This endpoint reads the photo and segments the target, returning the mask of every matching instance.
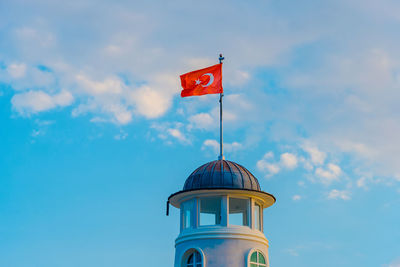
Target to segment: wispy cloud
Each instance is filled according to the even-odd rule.
[[[151,126],[152,129],[156,130],[158,138],[165,141],[168,145],[173,143],[173,141],[177,141],[182,144],[187,145],[191,144],[192,142],[189,136],[184,132],[184,128],[182,123],[176,122],[174,123],[153,123]]]
[[[296,155],[286,152],[282,154],[281,153],[280,160],[281,164],[285,167],[289,169],[293,169],[297,167],[298,163],[298,159],[297,159]]]
[[[390,0],[379,6],[371,1],[336,2],[330,5],[306,8],[302,4],[296,7],[302,11],[294,15],[292,5],[260,2],[245,6],[230,2],[213,3],[213,12],[199,6],[195,11],[189,2],[169,3],[168,10],[186,10],[179,16],[162,8],[156,10],[148,3],[114,2],[99,4],[84,0],[79,7],[81,14],[91,14],[81,18],[69,10],[56,9],[48,0],[37,3],[9,1],[1,13],[3,20],[15,20],[19,23],[7,23],[2,32],[3,36],[0,75],[0,81],[10,86],[14,111],[23,116],[40,116],[41,112],[71,107],[73,117],[89,114],[89,120],[124,124],[135,123],[137,118],[150,120],[161,119],[166,123],[177,119],[168,117],[169,111],[181,109],[185,115],[183,128],[164,134],[184,144],[180,136],[196,135],[196,130],[207,131],[218,128],[218,107],[203,98],[176,104],[173,99],[179,95],[179,74],[215,63],[217,54],[215,43],[227,57],[224,66],[224,83],[226,91],[224,102],[225,125],[233,132],[248,129],[241,143],[245,149],[252,138],[253,144],[265,138],[281,143],[293,144],[306,136],[310,143],[304,143],[301,155],[286,151],[296,156],[297,163],[285,157],[265,161],[263,167],[275,173],[285,170],[304,168],[316,177],[334,181],[345,172],[340,163],[329,161],[329,154],[345,155],[351,165],[393,181],[400,171],[397,156],[400,152],[398,137],[400,133],[400,113],[396,99],[400,98],[400,54],[397,47],[399,37],[386,25],[398,24],[398,5]],[[341,20],[337,21],[329,8],[341,12]],[[359,186],[364,187],[370,180],[357,177]],[[328,164],[336,164],[342,171],[339,176]],[[218,10],[229,10],[221,22]],[[200,14],[207,11],[208,20],[200,20]],[[29,10],[40,10],[40,14],[34,14]],[[69,22],[69,30],[65,30],[65,21]],[[267,137],[266,125],[271,125]],[[353,19],[364,22],[362,26]],[[125,25],[141,25],[129,28]]]
[[[7,66],[7,71],[8,73],[13,79],[20,78],[24,77],[26,73],[26,65],[22,63],[21,64],[15,63],[13,63]]]
[[[273,151],[268,151],[270,152],[266,152],[262,159],[260,159],[257,163],[257,167],[260,171],[265,172],[266,172],[266,177],[270,177],[278,173],[282,170],[292,170],[298,167],[298,163],[299,161],[298,157],[294,154],[293,153],[285,152],[280,155],[280,159],[281,160],[277,161],[273,158],[275,157]]]
[[[294,195],[292,198],[293,201],[300,201],[302,198],[302,196],[300,195]]]
[[[64,90],[54,95],[50,95],[42,91],[29,91],[24,93],[20,93],[13,96],[11,101],[14,109],[21,114],[29,116],[30,114],[35,113],[46,111],[58,107],[63,107],[71,105],[74,100],[73,95],[68,91]]]
[[[125,140],[128,136],[129,134],[122,130],[120,130],[120,132],[114,136],[114,139],[119,141],[121,140]]]
[[[333,248],[333,246],[327,243],[314,241],[315,242],[306,242],[302,244],[299,244],[287,249],[285,249],[285,252],[291,256],[296,257],[301,256],[303,252],[304,253],[315,253],[316,250],[321,250],[325,251],[334,249]]]
[[[220,148],[220,143],[217,141],[212,139],[208,139],[203,142],[202,147],[201,149],[204,150],[211,149],[215,154],[219,154]],[[244,149],[243,145],[241,143],[237,142],[233,142],[231,143],[223,143],[224,147],[224,151],[229,153],[233,153],[241,150]]]
[[[330,199],[336,199],[349,200],[351,199],[350,194],[350,192],[345,190],[341,190],[333,189],[327,194],[327,198]]]
[[[184,143],[190,143],[190,141],[179,129],[173,128],[169,128],[168,130],[167,128],[167,133],[171,136],[175,138],[181,142]]]
[[[315,170],[315,174],[320,180],[323,184],[330,184],[334,181],[337,181],[342,173],[342,172],[341,168],[337,165],[332,163],[328,163],[326,168],[323,168],[319,167]]]
[[[188,119],[190,123],[188,127],[191,128],[189,129],[196,128],[206,130],[207,130],[218,127],[217,126],[217,121],[208,113],[199,113],[189,117],[189,119]]]
[[[390,264],[386,265],[383,266],[388,267],[400,267],[400,259],[395,259],[397,260],[393,260]]]
[[[325,188],[333,185],[334,184],[343,184],[344,182],[348,183],[348,191],[331,191],[328,199],[349,199],[351,184],[338,164],[330,162],[330,157],[328,153],[323,152],[315,146],[310,146],[307,140],[308,145],[299,145],[297,149],[291,148],[291,152],[282,152],[278,158],[272,151],[268,151],[257,163],[258,170],[264,173],[266,178],[272,178],[282,172],[291,172],[296,171],[296,175],[306,179],[302,181],[298,181],[298,185],[305,188],[306,182],[323,185],[319,192],[324,192]],[[303,196],[296,194],[291,198],[295,201],[299,201]]]
[[[321,151],[316,147],[306,142],[306,143],[302,145],[302,149],[309,154],[312,163],[316,165],[322,165],[325,161],[326,157],[326,153],[325,153]]]
[[[283,170],[293,170],[299,167],[303,168],[305,172],[310,173],[315,169],[314,176],[319,179],[317,180],[313,178],[312,181],[318,181],[324,184],[329,184],[336,180],[342,175],[342,170],[337,164],[331,163],[324,164],[327,156],[325,152],[320,151],[317,147],[303,144],[298,147],[298,154],[304,154],[300,156],[290,152],[285,152],[281,153],[279,160],[275,160],[274,152],[270,151],[265,154],[262,159],[257,162],[257,166],[260,171],[266,171],[268,177],[274,175]]]
[[[263,158],[258,161],[256,165],[259,170],[265,172],[266,172],[266,177],[270,177],[276,174],[280,171],[280,168],[278,163],[271,163],[270,160],[273,159],[274,155],[275,154],[271,151],[269,151],[264,154]]]

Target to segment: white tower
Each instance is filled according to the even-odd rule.
[[[268,241],[263,233],[263,210],[275,203],[275,196],[262,191],[256,178],[244,167],[234,162],[223,160],[217,160],[205,164],[198,168],[187,178],[183,190],[173,194],[168,198],[168,202],[175,207],[180,209],[180,233],[175,242],[175,267],[269,267],[268,252]]]

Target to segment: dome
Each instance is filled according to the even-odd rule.
[[[234,162],[225,160],[216,160],[205,164],[196,169],[186,180],[183,190],[184,191],[215,188],[222,189],[239,189],[257,191],[261,191],[261,189],[258,180],[244,167]]]

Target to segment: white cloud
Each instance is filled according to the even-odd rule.
[[[282,171],[292,171],[298,168],[298,167],[302,168],[303,173],[306,178],[313,183],[318,182],[326,186],[330,185],[335,181],[340,181],[342,176],[343,172],[339,165],[333,163],[323,164],[315,169],[310,161],[301,156],[298,157],[296,154],[287,152],[281,153],[279,161],[275,160],[273,151],[268,151],[261,160],[257,161],[257,167],[260,171],[265,172],[267,177],[270,177],[277,174]],[[314,149],[307,149],[307,151],[312,151],[309,156],[314,155],[314,162],[317,162],[319,164],[326,160],[326,154],[321,152],[317,149],[313,148]],[[300,186],[305,186],[304,180],[297,183]]]
[[[132,116],[130,112],[126,111],[121,111],[123,112],[115,113],[116,117],[115,115],[117,121],[122,124],[126,124],[130,122],[132,120]]]
[[[93,15],[80,19],[55,8],[46,1],[35,2],[35,8],[44,12],[41,16],[31,13],[32,8],[21,8],[18,1],[7,1],[6,8],[0,11],[4,21],[11,19],[18,20],[18,28],[9,23],[3,28],[2,49],[5,53],[3,61],[13,63],[1,71],[0,79],[18,90],[33,91],[50,95],[63,88],[69,91],[80,107],[74,106],[74,115],[91,113],[92,117],[121,124],[132,122],[135,115],[150,119],[162,117],[171,107],[173,98],[179,91],[179,73],[216,63],[215,43],[220,44],[226,54],[224,77],[228,90],[224,102],[226,126],[235,129],[249,129],[247,134],[260,139],[266,136],[264,125],[278,121],[286,122],[288,131],[278,131],[276,142],[292,142],[299,139],[298,129],[312,140],[313,146],[306,146],[305,150],[310,156],[305,161],[297,160],[309,171],[320,168],[318,172],[325,177],[327,155],[318,148],[348,156],[350,163],[372,171],[378,176],[393,177],[400,172],[398,161],[400,125],[398,104],[400,79],[400,54],[397,49],[398,37],[392,27],[386,27],[398,21],[398,9],[394,1],[387,1],[383,4],[342,1],[331,6],[334,12],[319,12],[320,6],[305,9],[303,4],[295,7],[302,11],[295,14],[285,5],[273,5],[268,1],[249,6],[245,12],[236,4],[220,2],[214,10],[225,10],[229,6],[225,21],[219,25],[220,31],[210,32],[209,27],[220,14],[216,11],[207,13],[209,18],[202,27],[198,27],[198,10],[194,11],[189,3],[171,3],[169,10],[185,10],[184,16],[174,16],[175,12],[156,10],[146,4],[127,3],[110,2],[104,5],[76,5],[80,13]],[[42,105],[30,104],[30,110],[48,110],[55,106],[43,98]],[[209,36],[214,42],[193,42],[193,38],[170,38],[176,36]],[[326,49],[311,49],[316,42],[330,44],[338,48],[328,54]],[[342,13],[340,21],[313,14],[334,14],[342,10],[354,10]],[[48,66],[55,72],[49,74],[34,70],[38,63]],[[174,83],[159,80],[159,74],[170,74]],[[304,53],[296,57],[291,56],[298,47],[304,47]],[[268,70],[268,81],[256,74],[261,70]],[[192,109],[190,116],[204,110],[205,104]],[[362,26],[371,29],[367,32],[360,30],[360,23],[353,23],[355,19],[365,22]],[[341,38],[337,33],[354,33],[351,38]],[[66,20],[74,31],[64,31]],[[178,34],[171,25],[181,25]],[[126,27],[126,25],[143,25],[143,27]],[[84,75],[85,79],[77,80],[77,75]],[[285,92],[283,102],[282,95],[273,91]],[[99,13],[105,19],[98,22]],[[213,112],[208,112],[211,117],[217,118]],[[232,92],[240,97],[229,97]],[[297,62],[308,62],[306,66]],[[318,26],[324,21],[323,29]],[[193,33],[193,27],[199,30]],[[390,29],[383,32],[379,29]]]
[[[36,130],[34,129],[31,134],[31,136],[35,138],[36,137],[43,134],[44,133],[40,130]]]
[[[337,140],[336,144],[338,145],[343,152],[354,152],[365,157],[372,157],[376,156],[377,152],[377,151],[368,145],[357,141],[348,140],[344,139],[345,140]]]
[[[171,136],[183,143],[189,144],[190,142],[191,144],[190,140],[178,129],[170,128],[166,130],[169,134]]]
[[[302,90],[304,98],[302,102],[313,103],[314,107],[307,110],[315,115],[308,117],[301,126],[309,129],[314,143],[332,152],[347,156],[353,165],[368,171],[374,172],[374,176],[388,177],[380,181],[393,180],[394,174],[400,170],[397,158],[400,148],[397,141],[400,130],[400,125],[398,105],[394,100],[400,96],[399,85],[400,54],[392,48],[393,41],[387,38],[378,46],[369,44],[365,46],[357,45],[351,45],[335,55],[324,56],[326,61],[312,71],[307,70],[302,78],[290,86]],[[321,95],[317,96],[313,94],[317,90],[322,90]],[[370,38],[356,41],[361,44]],[[356,50],[355,47],[364,47]]]
[[[268,177],[276,174],[280,172],[281,170],[286,169],[291,170],[295,169],[298,165],[298,161],[297,156],[291,153],[286,152],[281,154],[279,162],[274,162],[274,154],[272,151],[268,151],[270,152],[265,153],[262,159],[257,162],[257,166],[260,171],[268,172],[267,173]]]
[[[232,152],[237,151],[243,149],[243,145],[241,143],[237,142],[234,142],[230,143],[224,143],[224,150],[227,152]]]
[[[229,85],[234,86],[241,86],[248,82],[250,78],[250,73],[246,71],[239,70],[235,70],[229,67],[225,72],[226,73],[224,77],[226,77],[226,81]]]
[[[324,162],[326,158],[326,153],[325,153],[321,151],[316,147],[309,144],[303,144],[302,146],[303,150],[309,154],[311,158],[312,163],[318,165],[322,165]]]
[[[185,26],[180,28],[182,35],[190,35],[198,20],[190,20],[187,16],[179,17],[173,16],[171,12],[155,12],[145,4],[136,5],[128,4],[124,9],[120,9],[120,3],[115,2],[90,8],[90,16],[85,18],[86,27],[79,27],[83,22],[78,18],[69,18],[69,25],[78,31],[63,31],[66,13],[55,9],[45,1],[34,7],[46,12],[38,19],[31,19],[31,13],[22,13],[17,3],[7,3],[7,10],[13,10],[13,19],[19,18],[19,27],[5,29],[4,46],[10,53],[9,58],[21,58],[27,69],[24,83],[7,80],[15,89],[50,92],[39,86],[32,88],[33,75],[29,75],[30,70],[36,68],[37,64],[48,66],[52,71],[51,75],[37,71],[38,76],[55,76],[47,81],[71,92],[79,105],[74,107],[74,116],[90,113],[96,118],[121,124],[132,122],[135,114],[150,119],[162,117],[172,105],[172,98],[179,93],[179,74],[216,63],[216,59],[208,52],[216,49],[213,44],[201,45],[202,49],[194,46],[191,39],[182,39],[170,38],[171,28],[165,23],[158,23],[164,21]],[[231,17],[235,19],[236,28],[244,34],[244,38],[224,44],[224,51],[228,56],[230,64],[224,68],[225,82],[231,86],[240,86],[249,81],[253,67],[278,62],[280,54],[309,39],[301,35],[294,36],[289,30],[279,31],[271,28],[263,35],[248,32],[237,19],[240,10],[232,9]],[[236,122],[245,117],[252,117],[256,113],[250,99],[238,94],[227,94],[225,98],[225,122]],[[14,77],[23,77],[23,65],[17,66],[10,65]],[[252,18],[241,18],[246,23],[251,19],[254,24],[265,32],[265,28],[260,25],[259,21]],[[189,5],[173,4],[171,8],[193,10]],[[90,23],[97,17],[97,13],[108,19],[97,23]],[[229,23],[221,26],[224,32],[229,33],[233,25]],[[211,38],[225,42],[230,39],[218,34]],[[197,121],[196,127],[209,127],[206,122]],[[79,10],[84,13],[89,10],[87,5],[80,5]],[[212,12],[208,16],[217,18],[219,14]],[[142,27],[124,27],[127,25],[145,25]],[[76,36],[90,36],[90,38],[76,38]],[[267,17],[269,22],[275,23],[274,19]],[[264,51],[256,56],[254,51]],[[200,30],[199,34],[205,33],[209,31]],[[227,4],[220,3],[221,9]],[[53,16],[45,16],[48,11]],[[275,36],[274,41],[270,41],[271,36]]]
[[[261,160],[257,161],[256,165],[259,170],[266,173],[266,176],[267,178],[279,173],[280,169],[279,165],[280,164],[271,162],[274,158],[274,153],[271,151],[267,151],[269,152],[266,152]]]
[[[110,103],[112,104],[106,104],[101,107],[102,111],[106,113],[111,113],[113,117],[112,121],[113,121],[118,124],[126,124],[132,121],[132,115],[131,111],[129,111],[127,107],[122,104],[116,104]]]
[[[208,139],[204,141],[202,146],[202,150],[205,150],[206,148],[210,148],[216,153],[218,153],[220,149],[220,147],[219,142],[218,142],[215,140]]]
[[[201,113],[197,114],[190,116],[188,120],[189,120],[190,124],[189,128],[195,128],[207,130],[211,129],[216,127],[217,125],[213,117],[208,113]]]
[[[184,128],[182,123],[177,122],[173,123],[153,123],[150,127],[158,132],[158,138],[165,141],[165,143],[169,145],[173,144],[173,141],[177,141],[181,143],[186,145],[191,144],[190,136],[187,136],[187,134],[183,132]]]
[[[298,257],[300,255],[298,250],[297,249],[289,248],[291,249],[286,249],[287,253],[294,257]]]
[[[213,59],[205,57],[188,57],[190,58],[185,58],[185,61],[188,67],[188,69],[198,69],[207,66],[214,65],[215,63],[215,59]]]
[[[263,157],[263,159],[273,159],[274,157],[274,153],[271,151],[269,151],[265,153]]]
[[[106,79],[105,80],[100,82],[98,81],[94,81],[82,74],[77,74],[76,79],[81,88],[89,94],[91,95],[112,94],[121,94],[123,91],[124,86],[121,80],[115,77],[111,77]]]
[[[47,126],[51,125],[55,123],[55,121],[51,120],[45,120],[35,119],[35,123],[39,126]]]
[[[302,199],[303,198],[299,195],[294,195],[292,198],[293,201],[298,201]]]
[[[202,146],[202,150],[207,150],[205,149],[210,148],[214,153],[219,154],[220,150],[220,144],[218,141],[210,139],[208,139],[204,141]],[[223,145],[224,153],[226,152],[228,153],[232,153],[243,149],[243,145],[240,143],[235,141],[231,143],[225,143],[224,141]]]
[[[155,118],[159,117],[165,113],[171,105],[170,98],[147,86],[145,86],[131,93],[131,100],[135,103],[136,107],[136,111],[140,114],[148,118]]]
[[[340,190],[334,189],[330,191],[327,196],[328,199],[336,199],[349,200],[351,199],[350,194],[351,193],[345,190]]]
[[[396,260],[392,262],[388,265],[386,266],[389,267],[400,267],[400,259]]]
[[[90,122],[95,123],[102,123],[109,122],[105,119],[97,116],[95,118],[94,116],[91,120],[90,118]]]
[[[250,102],[247,95],[245,94],[229,94],[224,97],[224,120],[225,118],[225,112],[230,113],[231,113],[234,118],[241,118],[252,119],[249,117],[254,107],[252,103],[253,102]]]
[[[335,181],[339,180],[339,176],[342,174],[342,170],[341,169],[338,165],[331,163],[329,163],[326,169],[320,167],[315,170],[315,175],[319,177],[321,182],[324,184],[328,185]]]
[[[237,129],[249,123],[256,121],[259,115],[253,104],[249,99],[247,95],[243,94],[234,94],[226,94],[223,99],[223,117],[224,127],[228,127],[231,129]],[[207,119],[208,126],[207,130],[213,129],[219,125],[220,109],[217,100],[212,104],[213,108],[208,113],[210,117],[204,115],[196,119]]]
[[[34,90],[52,91],[56,88],[60,88],[59,84],[55,83],[56,79],[53,74],[49,71],[44,71],[40,69],[36,66],[29,65],[26,63],[17,63],[13,62],[13,63],[6,64],[4,69],[0,68],[0,81],[7,84],[11,85],[12,89],[19,91],[31,90],[36,91]],[[69,88],[69,86],[62,86],[61,88]]]
[[[62,107],[66,106],[71,105],[74,99],[72,95],[69,91],[64,90],[54,95],[50,95],[42,91],[29,91],[24,93],[20,93],[13,96],[11,101],[14,109],[21,114],[28,115],[32,113],[36,113],[46,111],[58,107]]]
[[[379,177],[374,177],[373,173],[363,171],[358,168],[356,168],[353,173],[356,177],[360,177],[356,180],[356,186],[365,190],[368,190],[370,186],[384,182],[388,182],[383,178]]]
[[[137,113],[145,117],[150,119],[159,117],[165,114],[172,105],[172,99],[173,95],[177,93],[179,89],[178,80],[178,76],[171,74],[157,74],[151,77],[151,82],[136,89],[131,92],[129,96],[129,101],[135,105],[135,109]]]
[[[268,177],[272,176],[276,174],[280,171],[280,168],[278,164],[271,163],[264,159],[258,160],[256,165],[259,170],[267,173],[266,177]]]
[[[314,168],[314,167],[311,161],[301,156],[301,158],[300,156],[298,160],[301,164],[302,163],[303,168],[308,171],[312,171]]]
[[[67,106],[71,104],[72,104],[73,100],[74,100],[73,96],[69,91],[63,90],[61,92],[52,96],[53,100],[55,104],[55,105],[60,106]]]
[[[284,167],[289,169],[293,169],[297,167],[298,161],[296,155],[289,153],[286,152],[286,153],[281,154],[280,162]]]
[[[122,125],[130,123],[132,120],[133,113],[132,108],[125,100],[126,96],[131,89],[127,86],[117,77],[109,77],[101,81],[94,80],[83,74],[77,74],[74,78],[78,86],[78,96],[83,100],[80,105],[73,109],[72,114],[73,116],[77,116],[88,113],[102,114],[105,116],[96,116],[90,120],[93,122],[103,122],[107,121]]]
[[[10,76],[15,79],[21,78],[25,76],[27,67],[26,64],[22,63],[21,64],[15,63],[14,63],[7,66],[7,71]]]
[[[120,133],[114,136],[114,139],[119,141],[120,140],[124,140],[128,137],[128,133],[124,132],[126,131],[121,130]]]
[[[15,30],[15,34],[16,36],[20,41],[32,44],[34,46],[39,46],[43,48],[47,48],[55,44],[55,38],[53,34],[45,30],[37,29],[30,27],[22,27]]]
[[[95,114],[99,112],[104,114],[106,118],[95,116],[95,121],[111,121],[118,124],[126,124],[131,122],[134,114],[140,116],[150,119],[157,118],[165,114],[171,105],[173,90],[171,90],[173,82],[170,75],[156,75],[150,84],[137,87],[133,85],[126,85],[121,78],[113,76],[100,81],[89,79],[85,74],[79,74],[75,77],[80,90],[80,98],[88,98],[72,111],[74,116],[90,112]],[[161,87],[162,83],[166,87]]]
[[[366,177],[362,177],[360,178],[356,181],[356,183],[357,187],[361,187],[366,189],[367,188],[366,186],[366,182],[367,178]]]

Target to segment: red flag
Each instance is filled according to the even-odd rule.
[[[216,65],[206,68],[194,71],[184,74],[180,76],[181,80],[181,84],[183,89],[181,93],[181,97],[193,96],[197,95],[214,94],[223,93],[222,82],[222,64],[216,64]]]

